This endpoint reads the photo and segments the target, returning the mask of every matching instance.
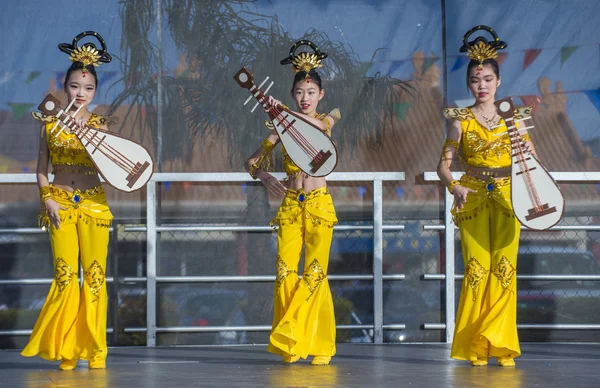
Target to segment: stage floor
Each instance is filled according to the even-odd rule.
[[[515,388],[544,387],[600,387],[600,344],[522,344],[523,356],[517,359],[517,368],[498,367],[493,359],[487,367],[471,367],[469,363],[449,359],[449,346],[441,344],[366,345],[338,344],[338,354],[329,366],[311,366],[306,359],[291,365],[282,364],[279,358],[266,352],[265,346],[122,348],[110,348],[106,370],[87,370],[87,362],[81,361],[74,371],[59,371],[57,363],[50,363],[37,358],[22,358],[17,350],[0,350],[0,387],[178,387],[303,387],[482,387]]]

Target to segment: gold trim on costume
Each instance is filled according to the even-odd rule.
[[[59,294],[53,302],[54,303],[58,300],[60,296],[69,284],[77,277],[77,273],[67,264],[65,260],[61,258],[57,258],[56,263],[54,274],[54,280],[59,292]]]
[[[516,271],[514,267],[506,257],[502,256],[496,267],[492,273],[497,277],[501,284],[504,289],[508,289],[516,273]]]
[[[314,53],[303,52],[296,56],[295,56],[292,62],[292,70],[297,73],[303,71],[307,73],[311,72],[313,70],[323,66],[320,59],[318,55]]]
[[[325,276],[324,272],[317,259],[315,258],[304,272],[302,278],[307,287],[310,291],[312,295],[320,284],[324,280]]]
[[[279,255],[278,256],[276,266],[277,267],[277,271],[275,285],[277,295],[279,295],[279,290],[284,281],[289,275],[293,273],[298,273],[296,272],[298,271],[289,269],[289,268],[285,262],[281,259]]]
[[[103,270],[98,261],[94,260],[94,261],[86,271],[85,270],[84,278],[91,292],[97,297],[104,284],[105,278],[105,274]]]
[[[469,58],[476,61],[480,63],[479,67],[485,60],[498,58],[497,50],[491,45],[483,42],[484,41],[480,41],[475,44],[470,46],[468,50],[467,49],[467,54]]]
[[[257,161],[249,167],[249,172],[253,179],[257,179],[256,173],[259,169],[266,172],[270,171],[271,165],[271,154],[276,144],[270,142],[267,137],[263,142],[262,147],[262,151]]]
[[[502,135],[497,139],[489,143],[484,139],[475,131],[467,131],[464,135],[467,143],[471,151],[480,155],[486,158],[491,154],[495,153],[497,158],[500,159],[503,155],[508,154],[510,155],[512,151],[512,147],[510,143],[505,141],[509,138],[508,134]]]
[[[461,121],[467,121],[475,119],[475,117],[472,113],[470,109],[471,108],[461,108],[453,107],[451,108],[445,108],[444,110],[444,114],[446,118],[451,119],[455,119]]]
[[[477,289],[479,285],[485,277],[488,271],[474,258],[470,258],[465,275],[465,278],[473,291],[473,301],[475,301],[477,296]]]
[[[81,62],[85,66],[92,65],[96,67],[100,65],[100,60],[101,56],[98,50],[93,47],[89,45],[84,45],[86,46],[76,48],[70,55],[69,58],[72,62]]]

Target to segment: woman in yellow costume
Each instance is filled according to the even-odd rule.
[[[104,369],[107,354],[106,335],[107,307],[107,295],[105,278],[109,233],[112,216],[96,169],[78,138],[66,129],[59,133],[61,127],[54,129],[57,119],[33,114],[42,121],[37,169],[37,177],[40,193],[42,209],[40,216],[41,225],[49,230],[54,266],[54,279],[29,341],[21,354],[28,357],[37,355],[49,361],[61,360],[60,370],[73,370],[79,358],[88,360],[90,369]],[[74,116],[75,125],[106,129],[106,118],[88,111],[87,107],[95,96],[98,80],[94,66],[111,60],[102,37],[94,32],[85,32],[76,37],[72,44],[62,44],[58,47],[69,55],[73,63],[66,73],[64,85],[70,109],[67,113]],[[92,42],[77,48],[77,41],[86,36],[96,37],[102,45],[102,49],[98,51]],[[83,270],[83,282],[80,290],[78,281],[79,257]],[[48,177],[48,161],[53,165],[54,181],[50,184]]]
[[[313,355],[312,365],[327,365],[336,351],[335,340],[336,332],[333,302],[327,277],[329,254],[333,233],[333,227],[337,222],[334,206],[323,177],[312,177],[300,170],[282,146],[283,160],[287,178],[284,185],[269,173],[271,152],[279,141],[277,134],[273,129],[261,146],[247,161],[251,177],[261,181],[272,194],[285,197],[271,225],[278,225],[278,255],[276,265],[277,273],[274,289],[274,314],[268,351],[282,356],[284,362],[291,363]],[[315,55],[304,52],[297,56],[284,59],[281,64],[292,63],[292,69],[296,72],[291,93],[297,107],[299,115],[329,135],[333,126],[341,118],[339,110],[335,109],[328,114],[317,114],[318,103],[325,95],[320,76],[314,69],[321,66],[321,60],[326,54]],[[298,276],[298,266],[303,246],[305,247],[305,264],[302,276]],[[281,102],[269,96],[268,105],[273,107],[282,106]],[[314,49],[313,42],[301,41]]]
[[[465,34],[460,52],[466,52],[471,59],[467,69],[467,84],[476,101],[472,107],[446,109],[445,114],[451,121],[437,171],[442,182],[454,196],[453,216],[460,232],[465,271],[457,315],[451,357],[462,360],[469,360],[473,366],[486,366],[490,357],[496,357],[500,366],[509,367],[515,365],[514,358],[520,356],[520,350],[516,322],[516,274],[520,224],[513,214],[510,192],[511,145],[504,122],[497,113],[495,105],[495,94],[501,82],[497,60],[497,50],[506,48],[506,43],[500,41],[493,29],[485,26],[476,26]],[[466,173],[458,180],[453,179],[450,169],[452,161],[457,153],[465,165]],[[469,42],[468,37],[478,30],[488,31],[494,38],[490,43],[483,36]],[[534,152],[528,133],[521,132],[525,142],[524,149],[527,153]],[[462,146],[462,156],[458,151]]]

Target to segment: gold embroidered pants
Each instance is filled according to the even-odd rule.
[[[38,355],[42,358],[52,361],[66,359],[104,359],[107,354],[106,338],[107,298],[105,278],[110,222],[112,218],[102,187],[100,186],[83,192],[77,191],[71,193],[51,186],[53,199],[68,210],[60,210],[60,230],[51,225],[49,229],[54,265],[54,279],[28,343],[21,354],[28,357]],[[83,270],[83,283],[81,289],[78,282],[79,256]],[[42,223],[47,224],[47,217],[43,214]]]
[[[475,360],[479,357],[516,357],[520,355],[520,349],[516,324],[517,295],[516,282],[517,257],[520,232],[520,224],[505,201],[507,192],[510,193],[510,182],[505,180],[493,186],[473,180],[461,179],[461,184],[478,191],[467,198],[468,205],[465,211],[454,212],[459,227],[465,268],[465,277],[463,281],[456,321],[451,357],[463,360]]]
[[[337,221],[334,206],[326,187],[306,193],[302,190],[288,190],[276,217],[271,224],[279,225],[278,240],[277,274],[274,289],[274,314],[268,351],[280,355],[295,355],[305,358],[310,355],[315,356],[333,356],[336,352],[335,339],[336,333],[333,301],[327,277],[329,254],[333,233],[333,226]],[[297,270],[303,246],[305,247],[305,264],[302,277],[298,276]]]

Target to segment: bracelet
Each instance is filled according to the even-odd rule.
[[[45,204],[45,201],[51,198],[52,198],[52,194],[50,191],[50,187],[48,186],[43,186],[39,188],[40,194],[40,200],[42,204]]]
[[[452,180],[448,185],[447,187],[450,194],[453,194],[453,191],[452,191],[455,186],[460,185],[460,181],[458,180]]]
[[[255,180],[257,179],[257,170],[261,169],[260,168],[257,161],[257,163],[255,163],[249,167],[249,173],[251,177]]]

